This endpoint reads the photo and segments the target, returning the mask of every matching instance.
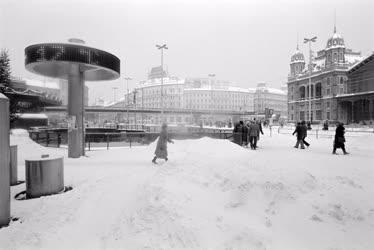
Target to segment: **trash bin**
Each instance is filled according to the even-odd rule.
[[[26,198],[35,198],[46,195],[56,194],[64,190],[64,176],[63,161],[63,157],[49,157],[49,155],[31,159],[25,160],[26,176]]]
[[[18,171],[17,166],[18,168],[17,159],[17,145],[11,145],[10,148],[10,185],[14,185],[18,184]]]

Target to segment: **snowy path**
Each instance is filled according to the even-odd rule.
[[[106,150],[89,152],[87,157],[79,159],[65,159],[65,184],[74,187],[72,191],[58,195],[23,201],[12,200],[12,215],[21,219],[0,230],[0,249],[241,249],[373,249],[374,215],[374,179],[373,162],[374,135],[348,139],[347,148],[352,155],[331,155],[331,139],[320,139],[310,138],[311,148],[304,150],[293,149],[295,139],[291,135],[262,136],[257,151],[242,148],[227,141],[208,139],[177,141],[169,146],[170,161],[155,166],[150,163],[155,146]],[[20,180],[24,178],[23,158],[46,151],[56,154],[66,154],[63,150],[40,147],[22,136],[13,136],[12,140],[19,145]],[[24,184],[12,188],[12,196],[26,188]]]

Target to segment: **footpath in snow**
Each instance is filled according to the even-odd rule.
[[[155,166],[151,162],[155,145],[131,148],[117,148],[87,152],[87,156],[76,159],[65,158],[65,186],[72,186],[73,190],[62,194],[21,201],[12,198],[25,189],[25,184],[12,187],[11,215],[20,219],[0,230],[0,249],[8,250],[33,249],[245,249],[292,249],[303,250],[374,249],[374,177],[373,162],[374,135],[369,133],[365,136],[347,138],[347,149],[351,155],[332,155],[332,138],[308,138],[311,144],[310,148],[303,150],[293,148],[296,137],[286,134],[263,135],[259,142],[259,150],[254,151],[240,147],[226,140],[204,138],[196,140],[176,140],[174,144],[169,144],[169,161]],[[46,148],[34,143],[24,134],[11,135],[12,143],[18,144],[19,179],[24,180],[24,159],[42,153],[66,156],[66,149]]]

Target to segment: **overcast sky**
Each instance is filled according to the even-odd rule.
[[[258,82],[266,82],[273,87],[277,87],[286,82],[290,58],[296,47],[297,33],[299,33],[301,50],[307,55],[307,48],[301,41],[303,37],[318,36],[318,42],[312,46],[316,50],[324,49],[328,38],[333,34],[334,18],[334,11],[336,11],[337,31],[344,37],[346,46],[359,51],[366,55],[374,51],[374,0],[364,0],[272,1],[211,0],[171,0],[130,0],[126,1],[102,0],[0,0],[0,47],[9,49],[13,75],[30,78],[41,78],[26,71],[24,65],[24,47],[34,43],[64,41],[72,37],[84,39],[87,45],[111,52],[121,59],[121,79],[111,82],[86,82],[90,89],[90,101],[102,96],[109,100],[113,99],[113,87],[119,87],[117,97],[125,90],[124,76],[128,76],[134,79],[130,84],[130,89],[138,82],[146,79],[147,73],[152,67],[160,64],[160,52],[155,48],[155,44],[167,43],[169,49],[165,54],[165,62],[170,74],[182,77],[205,77],[213,72],[217,79],[230,80],[243,87],[255,87]]]

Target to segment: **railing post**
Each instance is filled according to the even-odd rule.
[[[46,132],[46,144],[47,148],[49,144],[49,134],[50,133]]]
[[[129,135],[130,143],[130,149],[132,145],[131,135]]]
[[[107,146],[107,151],[109,148],[109,134],[106,134]]]
[[[272,126],[269,126],[270,133],[270,137],[272,137]]]
[[[57,138],[57,143],[58,149],[60,147],[61,141],[61,135],[62,134],[58,133]]]
[[[318,128],[316,131],[316,137],[318,140]]]
[[[88,143],[88,148],[90,152],[90,137],[91,136],[87,135]]]

